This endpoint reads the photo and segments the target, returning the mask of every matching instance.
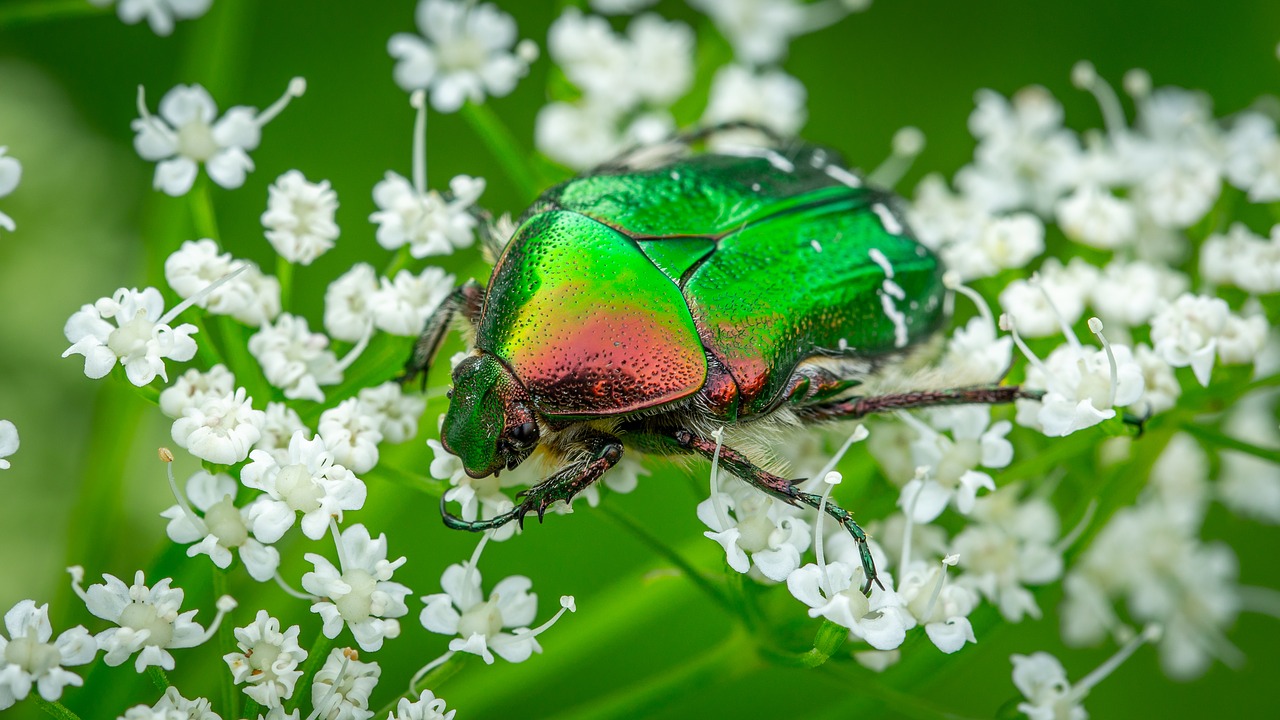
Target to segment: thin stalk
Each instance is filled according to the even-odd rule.
[[[292,284],[294,267],[293,264],[282,256],[277,256],[276,269],[276,276],[280,286],[281,298],[281,309],[286,312],[290,311],[291,305]]]
[[[314,676],[324,664],[334,644],[334,640],[327,637],[321,631],[310,649],[292,698],[286,704],[286,711],[291,712],[298,708],[302,698],[310,695],[310,689]]]
[[[1189,421],[1181,424],[1180,429],[1206,442],[1225,450],[1232,450],[1255,456],[1272,463],[1280,463],[1280,450],[1264,448],[1238,439],[1227,436]]]
[[[438,688],[459,672],[468,663],[468,657],[475,657],[462,653],[458,653],[442,664],[429,672],[414,685],[412,691],[419,694],[425,689]],[[374,714],[373,718],[383,718],[394,712],[399,701],[408,697],[407,691],[391,699],[379,710]]]
[[[96,6],[85,0],[30,0],[26,2],[17,2],[0,9],[0,30],[14,28],[25,24],[104,15],[112,11],[112,6]]]
[[[729,611],[734,609],[722,590],[715,585],[678,552],[629,517],[606,504],[603,504],[596,510],[630,533],[657,554],[666,559],[674,565],[693,582],[695,586],[715,602]]]
[[[541,190],[543,184],[538,178],[532,165],[529,161],[530,153],[519,145],[512,133],[488,105],[467,102],[461,110],[461,114],[502,165],[526,203],[531,202]]]
[[[38,706],[47,714],[60,720],[80,720],[79,716],[58,701],[49,701],[41,697],[37,694],[33,695]]]
[[[202,176],[188,194],[190,202],[191,219],[196,232],[200,237],[211,239],[221,244],[217,221],[216,212],[210,191],[210,183],[207,178]]]
[[[239,705],[240,695],[235,686],[231,673],[227,672],[218,673],[223,694],[225,715],[229,718],[241,718]],[[232,624],[225,619],[219,626],[217,631],[219,652],[218,656],[233,649],[235,645]],[[228,594],[227,587],[227,572],[215,566],[213,570],[213,594],[216,599]]]
[[[170,683],[165,672],[162,668],[153,665],[147,668],[147,676],[159,690],[163,693],[170,687]]]

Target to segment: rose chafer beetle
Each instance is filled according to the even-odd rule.
[[[465,521],[442,510],[447,526],[475,531],[492,529],[572,498],[616,464],[626,450],[673,455],[719,456],[721,465],[758,489],[793,505],[819,506],[821,497],[801,491],[792,480],[767,471],[733,448],[710,440],[716,429],[747,430],[860,418],[870,413],[936,404],[997,403],[1039,395],[1012,387],[980,387],[867,396],[858,386],[916,353],[944,322],[942,268],[938,257],[913,239],[892,195],[869,187],[824,149],[796,143],[727,153],[692,153],[693,136],[660,148],[647,148],[546,191],[526,213],[500,254],[486,288],[472,280],[456,289],[429,320],[406,368],[406,381],[426,370],[457,313],[474,329],[474,349],[456,365],[441,441],[475,479],[515,468],[540,447],[557,460],[561,469],[521,494],[522,504],[490,520]],[[845,509],[828,501],[824,510],[850,532],[859,545],[868,593],[876,575],[865,534]]]

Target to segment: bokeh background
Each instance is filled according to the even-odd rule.
[[[169,422],[127,387],[85,379],[79,359],[61,360],[63,322],[81,305],[123,286],[161,285],[164,255],[194,235],[184,202],[150,190],[152,169],[131,148],[136,87],[146,85],[153,105],[175,83],[202,83],[221,104],[269,105],[295,74],[308,78],[308,93],[265,129],[254,172],[238,191],[213,190],[224,248],[273,269],[275,260],[259,225],[269,183],[288,168],[332,183],[340,198],[338,247],[295,275],[295,304],[318,328],[325,285],[358,259],[388,257],[373,241],[371,188],[389,168],[408,174],[412,117],[405,93],[393,83],[386,41],[395,32],[413,31],[413,0],[216,0],[210,13],[162,39],[143,25],[125,26],[111,13],[83,13],[59,0],[68,17],[26,22],[11,13],[26,2],[0,0],[0,143],[24,164],[23,184],[1,204],[19,230],[0,234],[0,415],[19,426],[23,446],[0,478],[0,609],[28,597],[52,602],[56,628],[95,621],[69,592],[62,568],[71,563],[124,577],[172,552],[157,511],[173,503],[154,449],[169,442]],[[546,617],[559,594],[576,594],[580,611],[542,638],[546,653],[522,665],[468,666],[438,690],[463,717],[937,717],[918,707],[917,698],[965,717],[989,717],[1014,696],[1008,656],[1042,649],[1057,653],[1075,679],[1097,666],[1111,650],[1064,650],[1057,636],[1057,588],[1038,594],[1047,617],[1007,627],[988,607],[978,643],[941,663],[926,642],[903,646],[910,660],[884,677],[894,691],[863,688],[856,673],[768,669],[719,657],[691,668],[685,663],[730,632],[731,621],[607,514],[624,513],[712,569],[720,561],[716,545],[701,539],[686,470],[653,462],[653,474],[630,496],[611,496],[608,512],[578,512],[485,551],[486,585],[517,571],[532,578]],[[929,145],[900,190],[931,170],[950,175],[972,156],[966,123],[975,89],[992,88],[1006,95],[1028,84],[1046,85],[1063,103],[1071,127],[1099,126],[1094,101],[1068,82],[1072,63],[1088,58],[1114,82],[1129,68],[1146,68],[1156,82],[1206,90],[1221,116],[1280,90],[1280,3],[970,0],[879,0],[867,11],[795,42],[784,68],[808,86],[810,118],[803,136],[842,150],[856,166],[872,167],[886,155],[893,132],[906,124],[923,129]],[[1183,684],[1164,679],[1149,648],[1141,652],[1089,696],[1092,717],[1280,716],[1280,696],[1267,691],[1280,669],[1280,620],[1245,613],[1229,636],[1249,658],[1237,669],[1217,664],[1201,679]],[[441,569],[468,556],[476,538],[443,529],[433,499],[413,489],[411,480],[372,479],[368,506],[350,517],[390,536],[392,554],[411,557],[396,577],[421,595],[437,591]],[[461,117],[430,115],[428,184],[439,189],[457,172],[485,176],[489,182],[483,205],[517,213],[523,201],[497,161]],[[1280,531],[1233,520],[1215,506],[1205,527],[1206,540],[1229,533],[1241,561],[1242,585],[1280,587]],[[92,671],[89,692],[69,689],[66,702],[88,717],[113,717],[129,705],[154,701],[155,691],[127,666]],[[385,684],[401,687],[415,667],[443,652],[445,641],[420,629],[414,603],[402,637],[379,654]],[[544,56],[512,94],[490,105],[529,149],[535,112],[545,102],[548,62]],[[174,680],[187,694],[210,693],[223,661],[208,647],[179,652]],[[507,0],[499,3],[540,46],[562,3]],[[426,471],[434,422],[426,421],[418,439],[385,453],[392,463]],[[207,621],[213,611],[203,557],[176,575]],[[241,599],[240,624],[259,606],[290,607],[297,622],[307,610],[269,586]],[[710,33],[707,22],[677,0],[663,0],[655,10]],[[487,273],[474,251],[438,263],[464,277]],[[285,575],[303,572],[299,549],[283,546]],[[6,717],[37,717],[31,704],[7,712]]]

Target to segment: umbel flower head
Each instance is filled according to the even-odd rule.
[[[259,610],[252,624],[234,630],[238,651],[223,655],[236,684],[246,683],[244,693],[267,708],[277,707],[293,695],[296,683],[303,673],[296,668],[309,654],[298,645],[299,626],[293,625],[281,633],[279,620],[270,616],[265,610]]]
[[[391,581],[392,575],[407,560],[403,556],[394,561],[387,561],[388,548],[385,533],[373,539],[363,524],[352,525],[338,536],[335,523],[333,527],[339,555],[339,567],[320,555],[308,552],[304,557],[315,566],[314,571],[304,574],[302,582],[304,589],[322,598],[311,606],[323,619],[323,634],[332,639],[339,634],[344,624],[349,626],[362,650],[373,651],[380,649],[385,639],[398,637],[400,631],[398,618],[409,612],[404,600],[411,592],[407,586]]]
[[[22,600],[8,611],[4,618],[7,636],[0,634],[0,710],[4,710],[27,697],[33,687],[37,688],[41,697],[48,701],[58,701],[66,685],[80,686],[84,683],[79,676],[64,669],[64,666],[82,665],[91,662],[97,654],[98,645],[84,627],[77,626],[62,633],[56,641],[52,640],[52,629],[48,616],[48,605],[36,606],[33,600]]]

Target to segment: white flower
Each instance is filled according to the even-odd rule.
[[[1190,366],[1199,382],[1207,387],[1216,355],[1225,363],[1249,362],[1260,352],[1265,341],[1267,326],[1265,319],[1258,316],[1243,319],[1233,314],[1225,301],[1219,298],[1185,293],[1160,312],[1151,320],[1151,339],[1156,353],[1170,365],[1176,367]]]
[[[419,0],[414,19],[422,36],[406,33],[397,33],[388,41],[388,51],[395,60],[394,79],[404,90],[429,89],[432,106],[439,112],[450,113],[459,110],[465,102],[483,103],[486,96],[502,97],[511,92],[537,54],[536,46],[527,40],[519,42],[513,55],[511,49],[516,43],[517,27],[512,17],[488,2],[480,5],[456,0]]]
[[[167,416],[175,419],[181,417],[188,408],[197,407],[210,397],[221,397],[229,394],[236,388],[234,375],[222,364],[218,364],[205,373],[194,367],[186,371],[169,387],[160,393],[159,404],[161,411]]]
[[[103,378],[117,363],[123,366],[129,381],[140,387],[148,384],[158,375],[167,382],[165,358],[184,363],[196,355],[196,343],[191,337],[196,331],[196,326],[185,323],[174,328],[168,325],[189,303],[179,304],[165,314],[163,299],[158,290],[149,286],[142,291],[121,288],[110,298],[101,298],[91,305],[87,304],[69,318],[64,328],[65,337],[73,344],[61,355],[65,357],[75,354],[84,355],[86,376],[95,379]]]
[[[197,457],[217,464],[230,465],[243,461],[260,437],[266,414],[252,408],[252,398],[247,397],[245,388],[237,388],[235,392],[218,397],[208,397],[198,406],[190,407],[174,422],[171,433],[173,441]]]
[[[707,106],[701,119],[703,124],[712,125],[741,121],[761,125],[784,137],[796,135],[806,119],[806,90],[801,82],[779,70],[756,71],[740,65],[730,64],[719,69],[713,79]],[[718,140],[718,146],[750,144],[760,144],[759,133],[749,132],[724,134]]]
[[[186,551],[189,557],[207,553],[218,568],[226,569],[232,561],[232,550],[237,549],[246,569],[253,578],[261,582],[272,579],[281,560],[277,550],[249,537],[250,507],[237,508],[234,501],[238,483],[226,474],[212,474],[200,469],[187,481],[186,498],[178,497],[178,503],[161,512],[161,516],[170,519],[166,531],[171,540],[179,544],[195,543]]]
[[[852,11],[861,9],[870,3],[844,2],[820,2],[808,4],[799,0],[690,0],[689,5],[707,14],[732,45],[737,59],[748,64],[765,65],[777,62],[785,57],[789,43],[793,37],[831,25]]]
[[[146,586],[143,570],[137,571],[132,585],[126,585],[113,575],[103,574],[104,584],[94,584],[84,591],[80,586],[84,571],[77,567],[70,569],[73,579],[73,588],[93,615],[119,625],[96,634],[97,645],[104,653],[104,662],[110,666],[119,666],[136,652],[135,669],[142,673],[149,665],[172,671],[174,660],[168,649],[195,647],[208,640],[225,614],[235,603],[220,599],[218,613],[207,632],[193,620],[198,611],[179,612],[184,596],[182,589],[170,587],[171,579],[164,578],[151,587]]]
[[[357,473],[366,473],[377,464],[379,456],[377,445],[383,440],[379,429],[381,422],[380,418],[363,411],[357,398],[348,398],[336,407],[325,410],[321,415],[318,427],[318,434],[333,457],[335,462]]]
[[[257,449],[250,454],[251,461],[241,470],[241,479],[245,486],[265,492],[248,507],[254,536],[263,542],[275,542],[292,526],[299,512],[303,514],[301,525],[304,534],[315,541],[323,537],[329,527],[330,518],[342,519],[343,511],[363,508],[366,497],[366,486],[352,472],[341,464],[337,464],[321,438],[306,439],[306,431],[300,430],[294,433],[288,445],[287,457],[282,460],[263,450]]]
[[[329,339],[320,333],[311,333],[305,318],[284,313],[273,322],[265,322],[259,331],[249,338],[248,349],[261,365],[266,378],[273,386],[283,389],[286,399],[302,399],[323,402],[326,396],[319,386],[336,384],[342,381],[342,369],[336,356],[328,349]]]
[[[994,382],[1003,377],[1011,365],[1013,345],[1012,338],[1008,336],[997,336],[995,324],[989,317],[974,316],[962,327],[956,327],[949,341],[943,364],[965,379],[978,383]]]
[[[600,164],[616,156],[630,146],[655,144],[667,138],[674,130],[674,121],[666,111],[651,111],[630,117],[622,115],[614,105],[589,97],[578,103],[553,102],[541,107],[536,118],[535,143],[538,149],[552,159],[574,169],[585,170]]]
[[[1058,518],[1052,507],[1042,499],[1034,498],[1019,503],[1017,487],[1008,486],[978,500],[973,515],[978,522],[968,525],[954,538],[952,550],[965,560],[965,572],[956,582],[972,589],[994,602],[1006,620],[1019,623],[1026,614],[1038,619],[1042,614],[1032,595],[1024,586],[1045,585],[1060,579],[1063,569],[1062,551],[1054,546],[1058,533]]]
[[[404,600],[410,593],[410,588],[391,580],[394,571],[405,563],[406,558],[401,557],[394,561],[387,561],[388,548],[385,533],[373,539],[363,524],[355,524],[343,531],[338,541],[340,568],[319,554],[307,553],[304,558],[315,566],[314,571],[305,573],[302,579],[302,588],[323,599],[311,605],[311,610],[319,614],[323,621],[322,631],[326,637],[336,638],[344,624],[350,628],[359,646],[366,651],[375,651],[381,648],[385,639],[399,637],[400,629],[398,618],[409,612]]]
[[[153,186],[172,196],[181,196],[190,190],[196,178],[199,164],[203,163],[210,179],[224,188],[233,189],[242,186],[246,173],[255,167],[247,152],[256,148],[260,142],[261,128],[282,111],[292,98],[303,95],[306,85],[302,78],[293,78],[283,96],[260,114],[254,107],[234,106],[215,122],[217,107],[208,92],[201,85],[175,86],[161,99],[158,118],[147,111],[143,89],[139,86],[138,99],[139,118],[132,122],[135,148],[144,159],[158,162]]]
[[[0,145],[0,197],[4,197],[12,193],[20,182],[22,171],[21,163],[16,159],[6,155],[7,147]],[[13,220],[6,214],[0,211],[0,227],[11,232],[15,230],[16,226]]]
[[[1185,275],[1169,267],[1137,260],[1129,262],[1114,260],[1107,265],[1090,290],[1089,302],[1107,322],[1116,322],[1129,327],[1139,326],[1149,321],[1154,314],[1168,302],[1187,290],[1189,282]]]
[[[657,0],[591,0],[590,4],[593,10],[606,14],[615,14],[622,15],[631,14],[654,4]]]
[[[279,621],[264,610],[259,610],[252,624],[233,630],[239,650],[222,656],[228,665],[236,684],[247,683],[243,691],[255,701],[268,708],[277,707],[292,696],[297,681],[303,673],[296,668],[309,654],[298,645],[299,626],[293,625],[282,633]]]
[[[977,642],[968,616],[977,605],[977,597],[972,591],[956,583],[946,584],[945,564],[941,563],[928,563],[913,560],[901,573],[897,589],[898,594],[906,603],[905,607],[917,624],[925,627],[926,634],[939,650],[948,654],[956,652],[966,644]]]
[[[528,627],[536,617],[537,595],[529,592],[531,581],[524,576],[511,576],[497,583],[486,601],[481,589],[481,574],[476,567],[482,545],[467,564],[453,564],[446,568],[440,583],[445,592],[422,597],[425,606],[420,615],[420,622],[430,631],[447,635],[458,635],[448,643],[450,652],[469,652],[481,656],[488,665],[494,662],[494,652],[509,662],[522,662],[542,650],[535,637],[553,624],[565,611],[574,609],[572,596],[561,597],[561,609],[550,621],[532,630]],[[504,628],[514,628],[513,632],[503,632]]]
[[[10,463],[6,458],[14,454],[19,449],[19,436],[15,425],[10,420],[0,420],[0,469],[10,469]]]
[[[1080,698],[1074,694],[1061,663],[1053,656],[1044,652],[1035,652],[1031,656],[1015,655],[1011,656],[1013,667],[1013,683],[1027,700],[1017,705],[1017,710],[1032,720],[1087,720],[1088,714],[1079,703]]]
[[[1280,198],[1280,140],[1277,136],[1274,120],[1261,113],[1245,111],[1237,116],[1232,128],[1223,139],[1225,155],[1225,174],[1234,185],[1248,191],[1249,200],[1256,203],[1272,202]]]
[[[429,690],[423,690],[419,698],[413,702],[406,698],[401,698],[394,713],[387,720],[453,720],[456,710],[445,711],[446,703],[442,698],[438,698]]]
[[[261,436],[253,449],[267,452],[282,466],[289,464],[289,446],[293,436],[300,431],[305,435],[312,435],[311,431],[303,424],[299,415],[295,410],[284,403],[276,402],[268,402],[265,412],[265,419],[261,429]]]
[[[208,238],[196,241],[187,241],[165,260],[165,279],[178,295],[185,299],[194,299],[194,303],[214,314],[229,315],[250,326],[258,326],[278,315],[281,309],[280,286],[276,277],[263,275],[255,264],[242,260],[233,259],[230,253],[221,253],[217,244]],[[246,268],[237,275],[214,286],[210,285],[241,267]]]
[[[362,388],[357,395],[361,413],[379,418],[379,431],[387,442],[402,443],[412,438],[417,434],[418,420],[426,408],[426,398],[418,394],[406,394],[398,383],[391,380],[379,386]]]
[[[1000,306],[1017,319],[1017,331],[1025,337],[1035,338],[1052,336],[1060,332],[1063,322],[1073,326],[1084,314],[1086,297],[1097,282],[1098,268],[1076,258],[1065,266],[1052,257],[1044,263],[1039,273],[1030,280],[1015,280],[1009,283],[999,295]]]
[[[1003,269],[1024,267],[1044,251],[1044,225],[1039,218],[1029,213],[1018,212],[1002,216],[986,216],[941,247],[940,254],[947,268],[958,273],[962,280],[971,280],[995,275]]]
[[[220,716],[212,710],[211,702],[203,698],[188,700],[182,697],[177,688],[169,686],[159,701],[153,706],[139,705],[131,708],[117,720],[222,720]]]
[[[839,558],[820,565],[810,563],[787,575],[786,584],[792,595],[810,607],[809,617],[824,617],[850,630],[853,637],[864,640],[877,650],[894,650],[902,644],[907,630],[915,626],[915,620],[905,609],[905,602],[895,591],[873,588],[869,598],[860,591],[865,583],[865,573],[855,545],[840,541],[833,537],[829,546],[834,550],[844,550],[832,556]],[[879,566],[884,566],[884,555],[873,542],[871,548]],[[892,576],[882,572],[879,577],[891,589]],[[844,534],[842,529],[836,533]]]
[[[358,263],[330,284],[325,294],[324,327],[333,338],[353,343],[364,337],[373,323],[373,310],[371,300],[378,289],[378,279],[375,270],[367,263]]]
[[[62,632],[56,640],[51,642],[53,630],[48,618],[48,604],[36,607],[34,600],[22,600],[6,613],[4,619],[8,637],[0,634],[0,710],[7,709],[28,696],[33,686],[46,701],[58,701],[66,685],[80,686],[84,683],[79,676],[64,669],[64,666],[83,665],[93,661],[99,648],[92,637],[81,625]]]
[[[1087,184],[1079,187],[1070,195],[1058,201],[1055,211],[1060,226],[1067,238],[1095,247],[1105,249],[1115,249],[1133,240],[1137,229],[1137,215],[1130,203],[1093,184]]]
[[[208,10],[213,0],[120,0],[116,12],[123,23],[136,24],[145,18],[156,35],[167,36],[172,33],[175,20],[193,19],[200,17]],[[92,4],[102,7],[108,6],[117,0],[89,0]]]
[[[338,205],[336,194],[326,179],[317,184],[308,182],[299,170],[291,170],[280,176],[269,188],[268,210],[260,218],[266,230],[266,237],[278,254],[291,263],[309,265],[318,257],[333,247],[340,231],[333,218]]]
[[[367,709],[370,696],[380,677],[381,667],[375,662],[362,662],[358,660],[358,654],[350,648],[335,648],[330,653],[323,667],[316,673],[312,687],[312,702],[318,718],[325,720],[367,720],[375,714]]]
[[[416,275],[408,270],[400,270],[393,280],[381,277],[379,289],[369,299],[372,315],[378,328],[394,335],[416,337],[421,333],[428,318],[454,288],[454,277],[440,268],[431,266]]]
[[[389,171],[373,190],[374,201],[379,209],[370,215],[370,221],[377,225],[376,239],[382,247],[392,251],[408,243],[411,256],[417,258],[451,254],[454,250],[469,247],[474,243],[477,221],[471,211],[486,188],[485,180],[464,175],[455,176],[450,182],[450,191],[446,194],[417,185],[397,173]]]
[[[1107,345],[1097,350],[1085,347],[1073,335],[1068,337],[1068,342],[1058,346],[1043,363],[1035,359],[1027,370],[1025,388],[1046,390],[1041,400],[1017,400],[1017,423],[1039,429],[1050,437],[1060,437],[1097,424],[1116,415],[1115,407],[1125,407],[1139,401],[1144,391],[1143,371],[1127,346]]]
[[[1243,223],[1234,223],[1226,234],[1215,234],[1206,239],[1201,248],[1199,269],[1202,277],[1212,283],[1234,285],[1254,294],[1270,294],[1280,291],[1280,225],[1272,227],[1270,240],[1266,240],[1253,234]]]
[[[1152,414],[1163,412],[1173,408],[1181,394],[1181,387],[1172,367],[1146,344],[1139,344],[1135,349],[1134,357],[1140,368],[1143,376],[1144,390],[1139,407]]]
[[[789,506],[742,483],[737,493],[720,492],[698,504],[697,513],[699,520],[710,528],[704,535],[720,544],[725,551],[728,564],[737,572],[746,573],[753,568],[764,577],[780,583],[800,567],[800,556],[811,544],[810,524],[794,514]]]
[[[589,103],[607,106],[620,114],[639,105],[665,107],[677,100],[688,90],[693,78],[693,33],[685,23],[667,21],[654,14],[647,14],[631,19],[625,37],[614,33],[605,18],[585,15],[577,8],[568,8],[551,26],[548,33],[548,50],[556,65],[562,69],[569,81],[582,90]]]
[[[902,416],[917,430],[917,438],[912,444],[912,458],[916,468],[927,468],[927,472],[906,483],[897,504],[918,523],[927,523],[937,518],[950,502],[961,513],[967,515],[973,510],[978,489],[995,490],[994,482],[989,474],[975,470],[979,466],[994,469],[1007,466],[1013,457],[1013,447],[1005,437],[1013,427],[1007,419],[990,424],[990,407],[974,405],[941,409],[932,413],[933,425],[952,431],[951,438],[907,415]]]

